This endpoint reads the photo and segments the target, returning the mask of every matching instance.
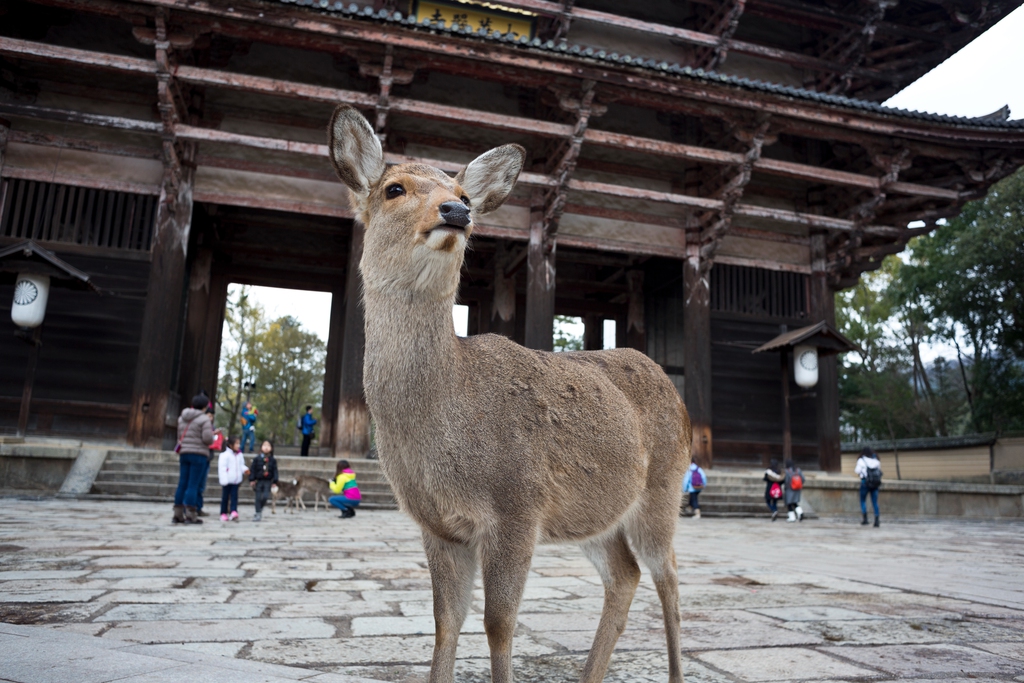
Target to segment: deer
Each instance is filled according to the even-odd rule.
[[[554,353],[528,349],[500,335],[455,336],[453,314],[465,252],[478,218],[498,209],[512,193],[527,154],[515,143],[497,147],[475,158],[453,178],[433,166],[413,162],[387,167],[380,142],[362,113],[344,104],[335,110],[328,126],[329,155],[336,173],[349,192],[355,215],[365,228],[360,263],[365,334],[364,393],[375,424],[380,465],[402,509],[418,523],[431,577],[435,636],[429,683],[453,683],[459,633],[470,609],[476,570],[480,567],[484,592],[484,621],[493,683],[513,683],[512,646],[519,607],[537,543],[576,542],[598,571],[605,589],[601,619],[580,680],[595,683],[602,681],[641,577],[637,556],[649,567],[663,609],[670,683],[682,683],[678,578],[673,539],[680,506],[682,477],[689,465],[692,438],[689,418],[679,394],[662,369],[642,353],[631,349]]]

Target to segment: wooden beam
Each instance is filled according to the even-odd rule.
[[[186,83],[222,87],[248,92],[335,104],[347,103],[368,110],[375,110],[380,104],[379,96],[355,91],[315,86],[269,78],[187,66],[176,66],[173,71],[175,78]],[[388,98],[388,110],[425,118],[547,137],[570,138],[574,133],[574,126],[431,103],[404,98]],[[735,165],[743,162],[743,154],[589,129],[584,132],[584,141],[604,146],[708,163]],[[140,73],[142,60],[0,37],[0,53],[29,58],[40,58],[64,64],[80,64]],[[832,170],[799,163],[762,159],[755,164],[756,171],[828,184],[875,189],[881,180],[877,177]],[[39,108],[33,113],[26,104],[18,108],[38,118],[45,118],[127,129],[123,119]],[[956,200],[959,196],[956,191],[910,183],[898,183],[888,189],[892,192]],[[138,131],[159,132],[159,124],[135,121]],[[179,136],[208,134],[201,130],[179,132]],[[0,103],[0,112],[6,111]]]
[[[594,81],[585,81],[576,109],[577,120],[571,136],[567,142],[565,151],[555,169],[553,175],[557,183],[547,204],[543,220],[545,233],[550,240],[557,233],[558,225],[565,208],[569,188],[592,112],[594,97],[596,93]]]

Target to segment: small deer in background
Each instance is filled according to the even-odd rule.
[[[380,463],[402,507],[420,524],[433,585],[435,634],[430,683],[452,683],[458,634],[470,608],[476,565],[481,564],[485,599],[484,625],[490,649],[492,682],[512,682],[512,642],[520,602],[536,542],[577,542],[596,567],[606,588],[603,614],[581,680],[590,683],[602,681],[641,576],[634,551],[650,569],[663,607],[671,683],[682,682],[677,567],[672,545],[684,474],[689,464],[691,433],[688,416],[677,391],[659,366],[639,352],[629,349],[555,354],[527,349],[501,336],[490,334],[461,338],[454,334],[452,313],[467,243],[477,217],[498,209],[511,193],[526,156],[519,145],[500,146],[471,161],[454,179],[435,168],[415,163],[386,168],[380,143],[365,118],[351,107],[338,107],[329,126],[329,145],[334,169],[351,192],[358,217],[366,227],[360,269],[364,283],[365,325],[364,389],[375,424]]]
[[[298,504],[296,496],[297,488],[297,484],[296,480],[286,481],[282,480],[272,486],[271,491],[271,502],[272,506],[271,513],[276,515],[276,503],[281,499],[285,504],[285,510],[290,512],[293,505],[297,510]]]
[[[314,476],[304,475],[296,478],[293,482],[296,487],[295,497],[297,504],[301,506],[303,510],[307,510],[304,500],[305,493],[313,493],[314,497],[314,512],[318,511],[318,505],[322,498],[325,505],[325,510],[329,510],[329,498],[332,494],[330,490],[330,484],[327,480]]]

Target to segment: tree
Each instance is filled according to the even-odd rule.
[[[258,441],[266,439],[276,442],[293,442],[297,439],[296,422],[307,404],[319,409],[322,398],[326,344],[314,334],[304,329],[298,321],[288,316],[268,322],[263,308],[249,300],[249,287],[243,286],[230,292],[226,312],[217,400],[217,425],[228,430],[230,436],[240,433],[240,411],[246,400],[251,399],[260,411],[255,430]],[[246,390],[245,383],[256,387]]]
[[[583,339],[582,334],[577,334],[576,330],[582,323],[581,319],[562,315],[555,315],[553,346],[554,351],[576,351],[583,350]]]
[[[229,438],[241,432],[239,419],[242,406],[252,393],[246,391],[244,384],[256,382],[259,357],[256,351],[258,337],[265,332],[267,325],[263,308],[249,300],[249,287],[241,286],[229,297],[226,308],[217,396],[215,397],[218,408],[216,419],[217,426],[228,429]]]
[[[956,346],[958,366],[967,390],[967,398],[974,428],[978,431],[1004,430],[1024,427],[1024,278],[1024,176],[1022,170],[994,185],[984,199],[968,203],[961,214],[913,244],[910,263],[903,274],[904,297],[920,301],[934,321],[940,334]]]
[[[256,355],[257,384],[260,388],[262,426],[267,439],[280,441],[297,440],[296,421],[304,412],[305,405],[319,406],[322,395],[326,346],[313,332],[305,331],[293,317],[283,317],[271,323],[257,338],[255,347]]]

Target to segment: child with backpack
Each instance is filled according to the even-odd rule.
[[[693,461],[684,478],[683,485],[683,492],[689,494],[689,506],[693,511],[692,516],[696,519],[700,519],[701,515],[699,503],[699,495],[706,485],[707,479],[705,472]]]
[[[878,499],[878,492],[882,479],[882,472],[877,454],[870,447],[864,447],[856,463],[855,473],[861,478],[859,496],[862,515],[862,525],[868,525],[868,519],[866,505],[866,498],[870,493],[874,514],[874,527],[880,527],[880,521]]]
[[[220,454],[218,460],[218,476],[222,489],[220,516],[221,521],[238,521],[239,517],[237,510],[238,491],[244,477],[249,471],[245,464],[244,456],[241,450],[241,438],[233,437],[227,442],[227,449]]]
[[[268,440],[264,440],[261,446],[261,453],[252,461],[251,470],[249,477],[250,485],[255,491],[255,514],[252,520],[259,523],[262,519],[262,509],[270,499],[272,486],[278,483],[278,471],[277,462],[273,453],[273,444]]]
[[[785,483],[784,499],[787,506],[787,522],[802,521],[803,517],[803,511],[800,505],[801,500],[801,496],[804,480],[804,476],[801,469],[796,466],[792,460],[787,460],[785,464]]]
[[[783,484],[785,480],[785,475],[781,472],[778,460],[773,458],[765,472],[763,479],[766,483],[765,496],[765,502],[771,512],[771,518],[773,522],[777,519],[778,511],[778,500],[783,497]]]

